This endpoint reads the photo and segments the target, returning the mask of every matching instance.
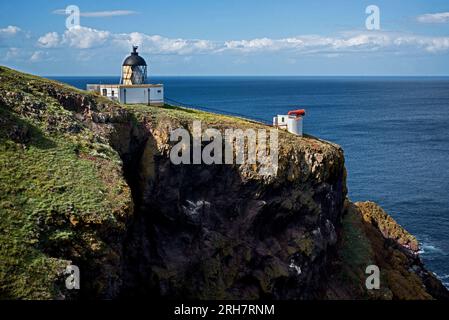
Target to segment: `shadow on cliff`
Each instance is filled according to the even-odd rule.
[[[140,134],[130,136],[138,139],[132,143],[126,153],[122,153],[126,177],[133,192],[135,207],[134,217],[129,226],[124,248],[123,275],[121,298],[135,298],[150,297],[154,298],[213,299],[281,299],[318,298],[322,293],[322,278],[325,274],[328,253],[325,248],[334,245],[332,224],[338,224],[338,217],[329,201],[343,195],[342,182],[336,181],[334,186],[323,184],[318,186],[309,181],[300,185],[285,181],[269,184],[244,177],[237,165],[173,165],[168,156],[158,153],[154,136],[149,132],[144,138]]]
[[[23,120],[11,111],[0,104],[0,122],[1,126],[0,133],[0,144],[4,145],[8,140],[11,141],[29,146],[33,146],[40,149],[48,149],[53,148],[57,145],[52,140],[46,137],[41,129],[27,121]]]

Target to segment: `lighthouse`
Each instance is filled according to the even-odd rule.
[[[164,89],[163,84],[152,84],[148,83],[148,67],[147,63],[143,57],[138,54],[138,46],[133,46],[132,51],[124,60],[122,64],[120,83],[118,84],[87,84],[87,90],[124,104],[143,104],[159,106],[164,105]]]
[[[123,61],[122,69],[121,84],[126,85],[141,85],[146,83],[147,79],[147,65],[145,60],[139,55],[137,51],[138,47],[133,45],[133,50],[129,56],[125,58],[124,63]]]

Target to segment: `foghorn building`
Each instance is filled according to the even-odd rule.
[[[164,89],[162,84],[147,84],[147,75],[148,67],[146,62],[137,52],[138,46],[133,46],[133,50],[130,55],[126,57],[122,65],[122,70],[120,84],[87,84],[87,90],[96,92],[101,95],[125,104],[137,104],[160,105],[164,105]]]
[[[289,132],[299,136],[303,136],[303,118],[305,115],[305,109],[295,110],[289,111],[287,115],[278,115],[273,118],[273,126],[278,128],[285,129]]]

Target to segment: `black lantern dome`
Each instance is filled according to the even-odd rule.
[[[133,45],[133,52],[127,57],[125,59],[122,65],[122,75],[121,84],[130,85],[137,85],[144,84],[147,79],[147,65],[145,60],[139,55],[137,51],[138,47]]]
[[[147,66],[146,61],[140,56],[139,55],[137,51],[138,47],[139,46],[133,46],[133,52],[124,60],[123,65],[124,66]]]

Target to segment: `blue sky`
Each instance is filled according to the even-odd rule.
[[[150,74],[165,75],[449,75],[449,0],[432,1],[418,0],[324,1],[211,0],[171,1],[64,1],[39,0],[35,1],[0,1],[0,64],[42,75],[118,75],[122,61],[134,44],[139,45],[141,53],[150,64]],[[368,5],[377,5],[380,13],[380,30],[367,30],[365,23],[368,16],[364,11]],[[67,28],[65,9],[68,5],[77,5],[81,11],[80,25]]]

